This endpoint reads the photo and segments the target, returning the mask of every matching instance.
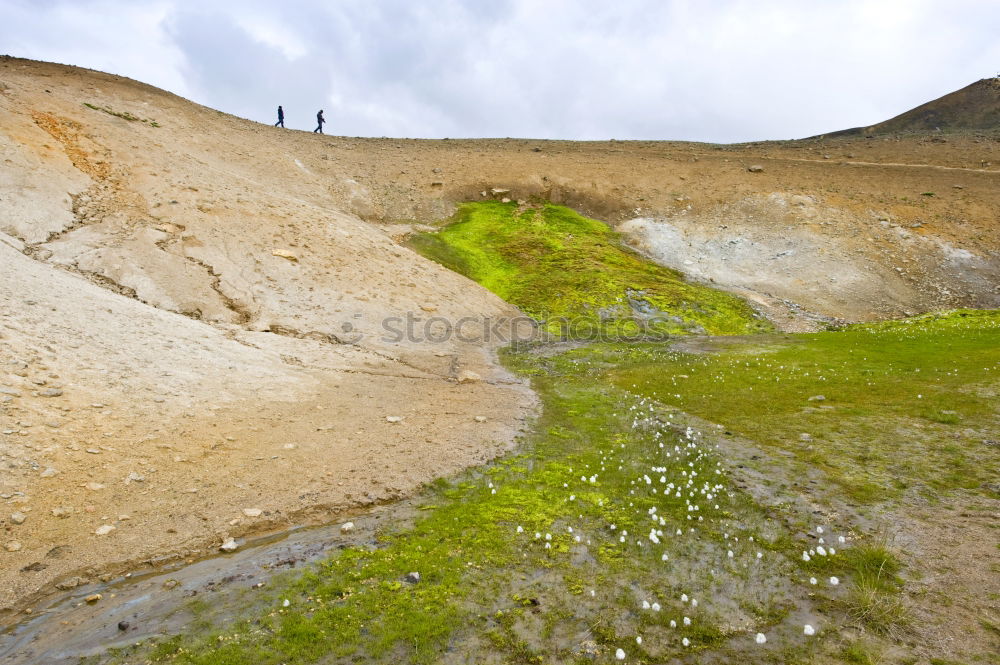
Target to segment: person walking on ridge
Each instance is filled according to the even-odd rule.
[[[318,125],[314,132],[314,133],[318,133],[323,134],[322,128],[325,121],[323,114],[323,110],[320,110],[317,114],[317,121]]]
[[[284,113],[283,109],[280,104],[277,111],[278,119],[274,126],[276,127],[280,126],[283,128],[285,127],[284,122]]]

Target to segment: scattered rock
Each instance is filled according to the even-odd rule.
[[[17,541],[9,541],[5,546],[6,551],[11,552],[16,552],[22,549],[21,543]]]
[[[812,441],[812,436],[808,433],[800,433],[799,437],[800,441],[807,442]]]
[[[86,489],[93,491],[98,491],[104,489],[105,486],[103,484],[95,482],[87,482],[86,485]]]
[[[420,581],[421,577],[419,572],[410,572],[404,578],[406,582],[414,584],[418,583]]]
[[[262,509],[254,508],[244,508],[242,511],[245,516],[253,518],[256,517],[260,517],[263,513]]]
[[[127,631],[130,627],[130,623],[126,621],[120,621],[117,625],[119,631]]]
[[[59,471],[52,467],[48,467],[40,473],[40,477],[45,478],[53,477],[59,473]]]
[[[747,172],[748,171],[752,173],[759,173],[764,171],[763,167],[759,165],[752,165],[747,168]]]
[[[340,528],[341,533],[347,533],[352,532],[355,528],[354,522],[347,522],[342,524]]]
[[[225,552],[233,552],[237,550],[239,546],[233,537],[225,539],[219,549]]]
[[[89,604],[95,603],[99,601],[103,598],[102,594],[97,593],[86,596],[84,600]]]
[[[824,395],[816,395],[808,398],[808,401],[813,402],[813,401],[820,402],[825,401],[826,399]]]
[[[486,422],[487,418],[484,416],[479,415],[474,417],[475,422],[482,423]]]
[[[55,584],[56,588],[64,591],[73,589],[88,583],[88,580],[82,577],[76,576]]]
[[[48,397],[58,397],[63,395],[63,391],[60,389],[54,388],[50,388],[40,392],[41,396]]]
[[[402,421],[404,417],[396,416],[386,416],[386,421],[390,423],[398,423]]]
[[[124,482],[127,485],[133,482],[145,482],[145,477],[134,471],[129,473]]]
[[[18,512],[13,513],[10,517],[12,523],[19,525],[24,523],[26,519],[26,515],[18,511]]]
[[[20,397],[21,393],[14,389],[2,386],[0,386],[0,394],[7,395],[13,397]]]
[[[116,529],[116,526],[106,524],[99,527],[95,530],[95,534],[99,536],[107,535]]]
[[[475,372],[468,370],[463,370],[458,374],[457,379],[458,383],[466,383],[477,382],[482,380],[481,376]]]
[[[68,518],[72,514],[73,510],[71,507],[56,507],[51,510],[52,515],[58,518]]]
[[[277,249],[272,250],[272,255],[276,257],[283,258],[290,261],[294,262],[298,262],[298,257],[293,253],[287,250]]]

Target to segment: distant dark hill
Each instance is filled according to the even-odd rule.
[[[868,135],[907,132],[925,132],[939,130],[959,130],[964,129],[979,130],[1000,129],[1000,77],[979,80],[968,86],[917,107],[883,122],[867,127],[859,127],[828,133],[820,136],[827,137],[847,136],[863,134]]]

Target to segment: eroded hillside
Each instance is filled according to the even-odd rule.
[[[275,529],[400,495],[429,479],[506,450],[533,402],[527,388],[494,363],[503,338],[427,341],[423,326],[430,317],[491,323],[519,312],[488,291],[407,249],[400,241],[469,200],[538,198],[564,204],[615,225],[637,249],[689,276],[744,295],[785,329],[809,329],[830,319],[867,320],[954,306],[996,307],[1000,302],[1000,142],[990,133],[878,139],[853,138],[733,146],[656,142],[352,139],[278,129],[232,117],[127,79],[69,67],[0,58],[0,312],[0,407],[3,427],[0,496],[21,521],[7,519],[0,581],[9,611],[36,594],[168,556],[195,556],[213,550],[226,538]],[[420,317],[409,338],[386,334],[385,320]]]

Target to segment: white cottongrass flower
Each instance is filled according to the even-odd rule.
[[[676,628],[677,625],[675,620],[670,620],[669,624],[671,628]]]
[[[811,577],[810,580],[809,579],[811,585],[816,585],[818,582],[817,578],[813,577]]]
[[[693,607],[697,607],[698,605],[698,601],[695,599],[691,599],[691,606]]]
[[[686,627],[691,625],[691,620],[689,617],[685,616],[684,618],[683,616],[683,623]]]
[[[759,561],[760,558],[761,560],[763,556],[762,552],[758,552],[756,553],[756,557]]]
[[[757,633],[755,637],[755,642],[758,644],[762,644],[766,643],[766,635],[762,633]]]
[[[816,532],[819,534],[825,533],[822,527],[821,526],[817,526],[816,528]]]
[[[642,643],[642,637],[637,635],[636,640],[637,645],[641,645]]]
[[[828,554],[823,546],[818,546],[816,549],[816,553],[820,555],[821,556],[825,556]]]
[[[838,537],[838,541],[840,544],[844,544],[846,541],[845,537],[844,536],[840,536]]]
[[[534,538],[536,539],[536,540],[541,538],[542,537],[540,532],[535,532]]]
[[[686,647],[690,645],[690,643],[689,639],[685,637],[685,638],[682,639],[682,645]]]
[[[734,554],[732,550],[728,550],[727,553],[727,557],[731,559],[734,558]]]
[[[667,554],[665,553],[664,552],[661,556],[661,561],[667,561],[669,558]]]
[[[626,656],[626,655],[623,649],[619,648],[616,651],[616,659],[619,660],[624,660]]]
[[[643,600],[642,603],[642,608],[645,609],[650,609],[651,605],[650,604],[647,600]]]
[[[286,599],[284,599],[282,605],[284,607],[289,607],[291,603],[290,604],[290,600]]]
[[[651,608],[654,612],[658,612],[661,610],[661,606],[657,602],[653,602],[655,603],[652,603]]]
[[[836,550],[834,548],[830,547],[828,550],[829,555],[832,556],[836,554]]]
[[[829,581],[831,585],[835,586],[839,584],[839,580],[836,576],[832,576]]]
[[[804,635],[809,636],[815,635],[815,631],[814,627],[808,624],[805,624],[803,630]]]
[[[808,552],[804,551],[802,554],[802,557],[801,557],[803,561],[807,562],[811,560],[811,558]]]
[[[519,525],[517,528],[516,532],[520,534],[521,532],[522,534],[524,530],[522,526]]]

